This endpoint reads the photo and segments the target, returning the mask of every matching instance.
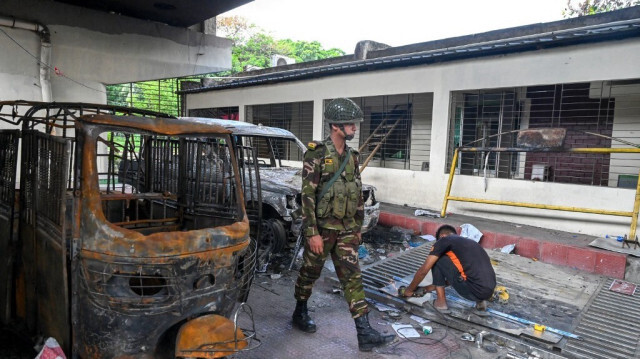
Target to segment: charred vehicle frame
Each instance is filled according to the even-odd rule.
[[[22,129],[0,131],[0,255],[3,265],[0,286],[1,321],[23,321],[31,334],[55,337],[71,357],[92,358],[147,357],[195,357],[208,358],[221,357],[259,345],[250,308],[243,303],[247,296],[255,268],[255,244],[249,237],[250,227],[243,194],[258,195],[241,173],[238,164],[246,162],[231,140],[230,131],[222,127],[131,108],[77,103],[35,103],[19,102],[0,102],[0,119]],[[237,321],[239,315],[248,315],[250,328],[239,328]],[[19,192],[15,192],[18,155],[21,159]]]

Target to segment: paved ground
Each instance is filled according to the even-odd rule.
[[[254,310],[257,333],[263,344],[255,350],[233,355],[234,358],[302,358],[328,357],[355,358],[506,358],[507,352],[518,352],[499,339],[486,339],[484,348],[478,349],[475,344],[461,340],[463,332],[446,327],[447,321],[441,318],[424,316],[433,320],[429,323],[434,329],[434,333],[418,338],[422,345],[399,337],[394,343],[370,353],[358,352],[355,328],[342,294],[334,294],[335,274],[325,267],[310,302],[312,314],[320,329],[314,334],[306,334],[292,328],[290,317],[295,304],[293,290],[297,271],[288,271],[274,262],[269,272],[256,277],[248,302]],[[491,307],[502,312],[536,321],[561,330],[571,331],[580,314],[605,277],[565,267],[560,267],[519,256],[490,251],[499,284],[507,286],[511,296],[508,304],[491,303]],[[419,327],[418,323],[410,319],[410,313],[404,312],[400,318],[392,318],[372,308],[370,323],[381,332],[392,332],[391,323],[404,323]],[[369,252],[376,253],[375,248],[385,248],[384,258],[393,258],[403,254],[403,245],[381,245],[368,242]],[[484,322],[476,318],[471,320],[481,326],[505,326],[505,322],[494,318]],[[459,318],[465,317],[463,308],[456,311],[454,304],[454,314]],[[470,326],[469,332],[476,334],[477,330]],[[520,330],[516,324],[510,330]],[[271,271],[280,272],[273,276]],[[288,264],[286,259],[282,262]]]
[[[333,285],[324,278],[336,275],[325,269],[323,275],[319,280],[310,301],[311,314],[318,326],[318,332],[311,334],[304,333],[292,328],[290,317],[296,302],[293,297],[293,289],[297,271],[285,271],[279,279],[272,279],[267,275],[258,276],[254,282],[248,302],[254,310],[257,334],[262,343],[260,348],[231,356],[237,358],[368,358],[493,358],[507,354],[507,349],[492,346],[500,352],[492,353],[476,348],[474,343],[467,342],[460,340],[461,332],[436,323],[427,323],[434,328],[433,334],[423,335],[412,342],[406,339],[398,339],[387,346],[368,353],[358,351],[355,327],[344,298],[339,294],[333,294]],[[402,318],[392,319],[387,315],[372,309],[370,320],[373,327],[384,333],[394,333],[391,324],[397,322],[419,326],[405,313]]]
[[[419,343],[400,338],[387,346],[368,353],[358,352],[355,328],[342,294],[334,294],[334,273],[326,268],[317,284],[309,305],[319,328],[315,334],[306,334],[292,328],[290,317],[295,304],[293,290],[297,272],[285,270],[289,262],[288,258],[280,258],[281,262],[274,262],[267,273],[257,275],[250,294],[248,302],[253,309],[257,334],[262,343],[257,349],[236,354],[232,358],[416,358],[506,358],[509,352],[523,354],[508,343],[488,337],[482,350],[473,343],[461,340],[463,332],[448,327],[446,319],[425,315],[434,329],[433,333],[416,339]],[[596,291],[607,279],[603,276],[566,266],[558,266],[540,261],[528,256],[510,255],[489,251],[494,263],[499,283],[507,286],[511,295],[510,303],[504,305],[492,304],[492,308],[510,314],[530,319],[560,329],[570,331],[575,328]],[[452,215],[446,219],[429,218],[432,228],[441,223],[463,224],[469,222],[482,229],[519,237],[538,238],[563,245],[584,246],[592,239],[587,236],[480,219],[473,217]],[[367,247],[371,258],[368,265],[374,265],[376,261],[397,257],[405,247],[397,235],[388,235],[396,239],[397,244],[384,243],[384,232],[382,237],[370,238]],[[369,321],[379,331],[392,333],[391,323],[403,323],[419,326],[406,312],[399,318],[392,318],[387,314],[372,310]],[[385,205],[382,210],[402,215],[407,218],[413,217],[413,208]],[[24,343],[4,328],[0,333],[0,345]],[[7,351],[5,347],[0,349],[0,358],[28,358],[32,356],[24,351]],[[19,345],[28,352],[29,345]],[[579,256],[577,260],[587,260]],[[495,353],[486,349],[496,349]],[[634,326],[640,327],[639,321]]]

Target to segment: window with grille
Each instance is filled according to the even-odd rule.
[[[354,139],[348,143],[351,147],[359,148],[362,164],[369,159],[368,166],[429,171],[429,163],[432,121],[433,93],[416,93],[411,94],[387,95],[351,98],[363,110],[364,120],[359,126]],[[329,126],[325,121],[324,130],[324,138],[330,134]],[[323,102],[325,106],[332,99],[328,99]]]
[[[246,107],[246,122],[285,129],[291,132],[305,144],[313,140],[313,101],[306,102],[280,103],[275,104],[253,105]],[[279,159],[287,161],[302,161],[302,152],[297,146],[295,142],[282,139],[272,139],[270,144],[273,148],[267,148],[267,141],[257,141],[259,158],[268,158],[273,154]]]
[[[181,106],[180,99],[176,92],[178,89],[178,79],[174,78],[131,83],[107,85],[107,104],[112,105],[132,107],[134,108],[159,112],[173,116],[179,116],[181,113]]]
[[[445,172],[449,170],[454,150],[457,146],[472,147],[517,147],[516,141],[519,130],[542,128],[563,128],[567,131],[562,149],[538,152],[461,152],[456,170],[459,174],[601,186],[628,187],[637,177],[640,166],[640,155],[629,153],[572,153],[566,150],[573,148],[637,148],[640,144],[640,80],[624,80],[558,84],[487,90],[460,91],[451,93],[451,101],[448,162]]]

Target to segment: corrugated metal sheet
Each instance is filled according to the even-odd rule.
[[[614,292],[609,290],[613,279],[608,279],[594,295],[589,305],[584,308],[577,324],[571,332],[581,336],[582,340],[568,339],[567,343],[561,351],[561,355],[571,358],[600,359],[617,359],[640,358],[640,295],[639,291],[632,296]],[[392,276],[404,277],[415,273],[429,253],[432,245],[428,243],[377,263],[363,269],[362,276],[365,287],[376,290],[389,284],[392,280]]]
[[[601,288],[589,306],[584,312],[574,332],[584,338],[583,340],[569,340],[562,353],[572,357],[602,359],[618,358],[623,359],[640,357],[640,295],[637,291],[634,295],[627,295],[608,290],[613,280],[609,279]]]

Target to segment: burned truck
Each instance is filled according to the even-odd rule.
[[[293,215],[301,206],[301,189],[302,181],[301,176],[302,162],[306,147],[293,133],[284,129],[231,120],[202,118],[189,118],[195,121],[200,121],[221,126],[231,131],[236,146],[252,150],[254,157],[246,156],[246,161],[242,164],[250,167],[254,165],[253,161],[257,160],[258,184],[257,189],[261,190],[260,196],[262,200],[261,209],[262,221],[261,232],[259,236],[259,268],[268,262],[267,258],[270,254],[282,251],[288,243],[295,242],[301,230],[301,219]],[[365,216],[362,231],[366,232],[377,225],[380,205],[375,196],[375,187],[363,183],[363,196],[365,207]],[[247,200],[247,206],[252,207],[251,203]]]
[[[3,323],[22,321],[30,334],[56,338],[71,357],[90,358],[146,357],[151,358],[216,358],[254,347],[257,341],[250,308],[241,301],[246,300],[255,265],[255,244],[250,241],[250,231],[237,152],[228,130],[222,127],[133,109],[100,105],[14,102],[0,104],[0,118],[20,130],[0,130],[0,229],[0,259],[3,266],[0,286]],[[240,328],[237,317],[247,315],[248,328]],[[123,181],[122,168],[135,172],[135,176]],[[18,155],[22,166],[17,171]]]

